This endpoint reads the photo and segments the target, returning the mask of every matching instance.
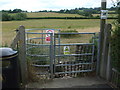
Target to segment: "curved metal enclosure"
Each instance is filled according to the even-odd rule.
[[[36,74],[38,74],[42,76],[45,76],[45,74],[47,78],[52,78],[58,76],[63,76],[67,75],[76,77],[80,72],[90,72],[95,70],[96,62],[95,57],[94,59],[95,52],[94,54],[95,48],[95,42],[94,44],[95,33],[60,33],[60,30],[58,29],[26,29],[26,36],[27,50],[27,55],[31,60],[34,67],[36,67]],[[48,30],[54,30],[54,33],[49,33],[45,32]],[[48,42],[46,42],[46,37],[48,34],[50,41]],[[67,51],[65,51],[65,47],[67,47],[70,49]],[[89,39],[91,39],[91,43],[90,44]],[[68,53],[65,53],[66,52]]]

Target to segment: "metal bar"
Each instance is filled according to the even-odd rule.
[[[29,41],[27,40],[39,39],[45,39],[43,38],[29,38],[25,40]]]
[[[86,72],[90,72],[94,70],[81,70],[79,71],[75,71],[63,72],[57,72],[54,74],[62,74],[75,73]]]
[[[92,54],[92,60],[91,58],[92,62],[91,60],[92,64],[94,60],[94,56],[95,46],[94,44],[92,47],[92,52],[93,56]],[[95,41],[94,38],[92,42],[95,44]],[[93,70],[94,66],[93,67],[94,63],[91,67]],[[95,35],[94,36],[95,38]]]
[[[49,33],[44,33],[32,32],[24,32],[27,34],[51,34]]]
[[[48,75],[47,71],[46,73],[35,73],[38,75]]]
[[[90,55],[94,55],[91,53],[88,53],[84,54],[73,54],[63,55],[65,54],[59,55],[55,55],[56,57],[69,56],[81,56]],[[32,54],[28,54],[26,55],[31,56],[36,57],[34,56],[39,57],[49,57],[49,55],[40,55]]]
[[[96,34],[92,32],[80,32],[78,33],[54,33],[57,34],[61,35],[66,34]]]
[[[34,57],[49,57],[49,55],[40,55],[30,54],[26,54],[26,55]]]
[[[65,46],[78,45],[94,45],[94,43],[72,43],[70,44],[57,44],[54,46]],[[27,45],[40,46],[50,46],[50,44],[37,44],[27,43]]]
[[[77,63],[73,64],[58,64],[55,66],[68,66],[73,65],[71,66],[79,65],[83,65],[92,64],[94,63]]]
[[[61,45],[60,42],[60,38],[61,40],[60,35],[59,33],[58,35],[58,46],[59,46],[58,51],[59,56],[60,54],[61,47],[59,45]],[[60,61],[60,57],[58,57],[58,63]],[[60,29],[59,32],[60,33]]]
[[[56,69],[55,67],[56,65],[56,56],[55,58],[56,52],[56,46],[55,48],[56,42],[56,38],[54,36],[54,57],[53,55],[54,59],[54,61],[53,59],[54,63],[53,66],[54,64],[53,69],[54,69],[53,73],[55,73]]]
[[[54,74],[53,70],[53,66],[54,56],[54,50],[53,37],[53,33],[50,33],[50,69],[51,73],[50,74],[52,75],[50,75],[53,80],[53,74]]]
[[[42,45],[43,44],[43,40],[44,38],[42,33],[42,39],[41,37],[42,41]],[[43,34],[43,29],[42,32]]]
[[[31,62],[33,62],[44,61],[46,60],[39,60],[37,59]]]
[[[37,30],[60,30],[58,29],[43,29],[35,28],[33,29],[25,29],[25,31]]]
[[[94,55],[91,53],[87,53],[83,54],[69,54],[63,55],[65,54],[57,55],[56,56],[56,57],[67,56],[81,56],[90,55]]]
[[[92,47],[92,55],[93,53],[92,58],[92,63],[94,59],[94,56],[95,46],[94,44]],[[95,44],[95,40],[93,38],[93,43]]]
[[[37,67],[50,67],[50,65],[38,65],[32,64],[32,66]]]
[[[64,46],[77,45],[94,45],[94,43],[71,43],[69,44],[60,44],[60,46]],[[59,44],[56,44],[56,46],[59,46]]]
[[[96,34],[94,33],[86,32],[82,32],[80,33],[54,33],[55,35],[60,34],[58,35],[69,34]],[[32,32],[26,32],[24,33],[31,34],[51,34],[49,33],[44,33]]]

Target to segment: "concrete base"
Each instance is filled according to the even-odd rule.
[[[107,84],[107,82],[106,81],[101,79],[102,78],[96,77],[85,77],[73,78],[66,76],[67,77],[59,78],[55,78],[55,79],[44,82],[38,81],[40,82],[30,83],[27,85],[27,88],[81,88],[79,87],[83,88],[87,88],[91,87],[92,88],[110,88]]]

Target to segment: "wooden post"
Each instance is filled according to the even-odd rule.
[[[19,55],[20,65],[21,75],[21,79],[23,88],[24,88],[27,82],[26,83],[27,79],[27,68],[26,55],[26,49],[25,36],[25,27],[24,26],[20,26],[18,30],[19,30],[20,35],[19,36]]]
[[[12,42],[10,46],[12,49],[16,49],[15,48],[19,40],[20,36],[20,32],[17,32],[17,34],[13,41]]]
[[[100,40],[99,45],[100,43],[99,48],[100,46],[99,50],[99,54],[98,58],[99,60],[97,61],[100,61],[100,65],[102,61],[101,62],[102,57],[103,47],[104,33],[105,23],[106,25],[106,19],[101,19],[100,24]],[[106,10],[106,0],[102,0],[101,3],[101,10]],[[99,68],[101,68],[101,65],[100,66]],[[99,71],[98,70],[99,73],[98,74],[101,72]]]
[[[111,35],[111,31],[110,31],[112,26],[110,25],[112,24],[106,24],[104,34],[103,48],[102,59],[101,60],[101,64],[100,75],[101,77],[106,79],[107,65],[108,56],[109,46],[110,39]]]
[[[112,79],[112,69],[111,56],[111,45],[109,45],[109,49],[108,53],[109,51],[108,55],[107,66],[106,79],[109,81],[113,80]]]
[[[18,54],[20,66],[20,72],[21,76],[20,74],[21,78],[22,88],[24,88],[27,83],[27,67],[26,54],[26,43],[25,39],[26,41],[25,36],[25,27],[24,26],[20,26],[18,29],[18,30],[17,34],[12,43],[10,46],[12,49],[15,49],[16,46],[19,42],[19,47]]]

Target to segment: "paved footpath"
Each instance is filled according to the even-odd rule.
[[[106,81],[98,77],[85,77],[77,78],[66,77],[62,78],[55,78],[54,80],[43,82],[45,83],[41,83],[41,80],[40,82],[30,83],[29,83],[27,87],[30,88],[111,88],[107,83]]]

